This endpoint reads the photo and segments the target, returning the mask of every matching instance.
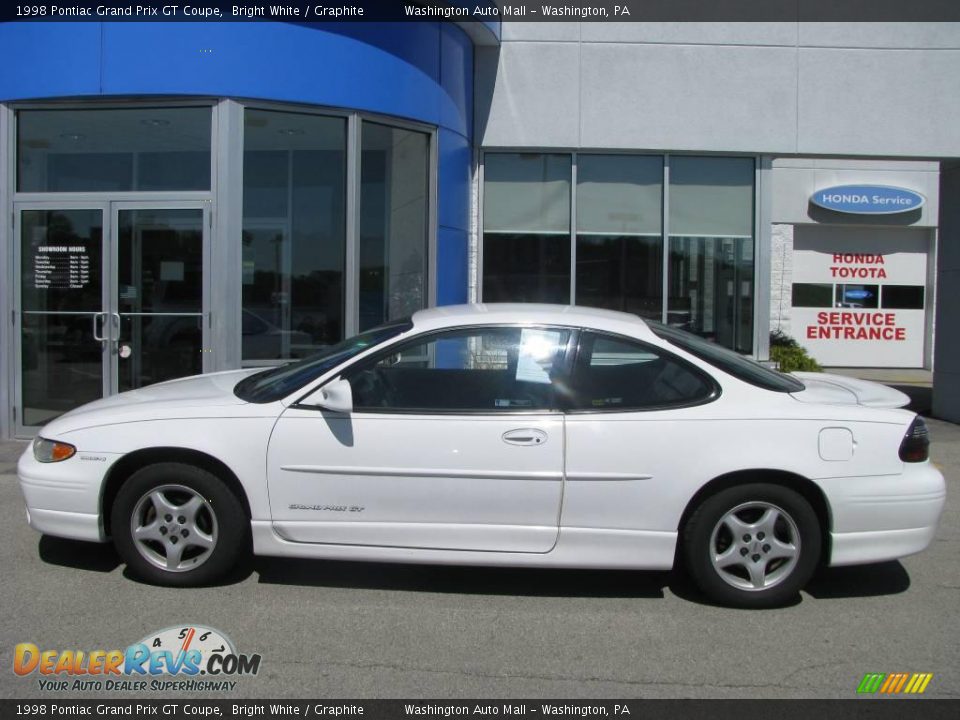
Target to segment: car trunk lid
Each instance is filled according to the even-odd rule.
[[[903,392],[882,384],[861,379],[825,373],[795,372],[792,375],[805,384],[805,390],[790,394],[796,399],[802,402],[836,404],[849,404],[881,408],[899,408],[910,404],[910,397]]]

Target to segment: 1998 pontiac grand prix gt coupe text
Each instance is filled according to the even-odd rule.
[[[946,497],[943,477],[928,461],[927,429],[919,417],[899,408],[904,396],[881,386],[832,376],[792,376],[772,371],[692,335],[625,314],[583,308],[533,305],[475,305],[432,309],[360,334],[303,361],[265,371],[241,370],[171,381],[91,403],[48,423],[18,465],[31,527],[54,536],[113,542],[133,573],[150,582],[181,586],[208,583],[222,576],[249,550],[262,555],[334,559],[484,565],[666,569],[681,561],[704,592],[719,602],[751,607],[774,606],[796,595],[819,564],[846,565],[893,559],[921,551],[931,542]]]

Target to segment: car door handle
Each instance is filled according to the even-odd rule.
[[[524,446],[532,446],[546,444],[548,437],[547,433],[541,430],[532,428],[522,428],[505,432],[502,436],[502,440],[508,444]]]

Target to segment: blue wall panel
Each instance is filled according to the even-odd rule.
[[[441,82],[444,93],[439,124],[468,137],[472,137],[473,102],[473,47],[468,37],[456,27],[445,24],[441,26],[440,62]]]
[[[441,227],[438,233],[437,262],[437,305],[444,305],[465,303],[467,299],[468,258],[467,254],[468,240],[468,231]]]
[[[463,136],[441,127],[438,133],[439,152],[438,215],[439,226],[465,230],[469,228],[469,212],[472,151],[468,140]]]
[[[51,22],[37,23],[9,23],[0,23],[0,85],[0,100],[99,94],[101,63],[101,24],[92,22],[68,23]]]
[[[273,22],[269,23],[178,23],[174,31],[158,32],[158,23],[129,23],[106,25],[104,44],[104,92],[110,94],[154,93],[222,95],[289,101],[373,111],[438,124],[442,94],[439,89],[439,30],[435,24],[409,24],[399,28],[371,24],[363,26],[366,38],[312,26]]]
[[[450,23],[287,23],[283,22],[177,23],[148,22],[98,23],[0,23],[0,66],[9,69],[0,75],[0,101],[72,97],[191,96],[249,98],[360,110],[418,121],[438,127],[438,303],[464,302],[467,291],[467,229],[469,225],[469,197],[473,80],[473,46],[465,32]]]

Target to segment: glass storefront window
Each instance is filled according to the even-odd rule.
[[[562,154],[498,153],[487,155],[485,161],[483,277],[483,299],[488,302],[541,302],[566,303],[570,301],[570,228],[571,156]]]
[[[885,309],[913,309],[920,310],[924,309],[924,305],[925,287],[921,285],[917,286],[901,285],[885,285],[881,287],[882,297],[882,307]]]
[[[144,108],[23,110],[17,112],[17,192],[199,191],[211,189],[211,107]]]
[[[878,285],[844,284],[838,284],[836,287],[836,297],[835,307],[844,308],[858,308],[875,309],[879,307],[879,300],[880,290]]]
[[[801,283],[794,283],[792,287],[792,306],[797,307],[820,308],[829,308],[833,307],[833,284]]]
[[[753,345],[754,245],[754,160],[750,158],[697,157],[675,156],[670,159],[669,216],[670,248],[668,275],[668,323],[691,331],[742,353],[751,353]]]
[[[576,153],[576,185],[572,184],[574,156],[570,154],[506,153],[492,152],[484,154],[482,299],[488,302],[565,302],[624,311],[660,321],[666,311],[667,321],[743,353],[753,352],[755,160],[750,158],[669,156],[669,187],[663,188],[665,157],[633,154]],[[663,281],[665,204],[669,209],[668,285],[664,293]],[[575,296],[570,298],[571,240],[575,242],[572,261],[576,273]],[[576,233],[570,231],[571,202],[576,206]]]
[[[344,283],[346,195],[346,119],[318,115],[246,109],[244,125],[243,224],[242,237],[242,356],[245,361],[299,358],[344,338]]]
[[[577,155],[577,193],[576,304],[626,311],[659,321],[662,311],[662,193],[663,161],[661,157],[621,155]]]
[[[387,321],[409,315],[427,305],[429,177],[429,134],[364,121],[362,125],[359,257],[359,330],[363,331]]]
[[[272,365],[311,356],[367,328],[414,313],[430,304],[434,133],[428,126],[386,119],[368,120],[360,113],[273,104],[258,107],[225,98],[200,107],[186,99],[165,105],[50,104],[36,109],[14,108],[13,229],[18,238],[12,254],[18,278],[14,300],[14,425],[25,432],[87,401],[178,377],[243,365]],[[242,170],[231,154],[242,145]]]

